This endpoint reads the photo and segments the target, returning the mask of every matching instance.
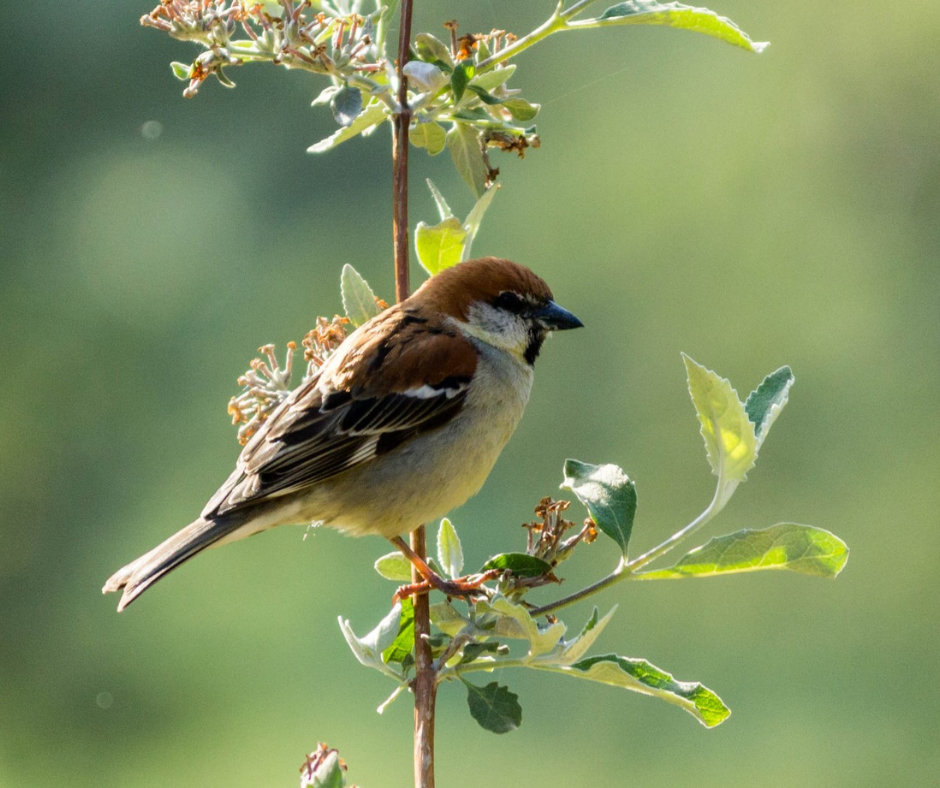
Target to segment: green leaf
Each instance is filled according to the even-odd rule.
[[[438,534],[437,547],[438,559],[444,570],[450,578],[459,577],[463,569],[464,559],[461,544],[456,530],[449,519],[445,517],[441,521]]]
[[[357,328],[372,318],[378,315],[380,311],[373,292],[365,279],[349,264],[345,264],[342,269],[341,280],[341,293],[344,310],[351,323]]]
[[[795,378],[789,366],[784,366],[767,376],[761,383],[748,397],[745,403],[745,410],[749,419],[754,425],[759,448],[771,426],[787,402],[790,388],[794,382]]]
[[[410,131],[409,138],[412,143],[417,147],[426,149],[431,156],[435,156],[444,150],[446,142],[446,133],[443,127],[432,121],[415,124]]]
[[[346,784],[345,777],[338,753],[334,750],[329,752],[311,776],[302,769],[301,788],[344,788]]]
[[[522,724],[522,710],[518,700],[518,696],[505,687],[494,681],[484,687],[480,687],[464,680],[468,693],[467,701],[471,715],[484,729],[500,734],[514,730]]]
[[[527,122],[533,119],[538,113],[540,109],[540,105],[530,103],[524,99],[520,98],[512,98],[505,101],[503,105],[510,113],[514,119],[523,122]]]
[[[447,65],[448,69],[453,69],[454,65],[454,61],[449,47],[432,35],[427,33],[420,33],[415,38],[415,46],[418,54],[421,59],[427,62],[434,63],[439,61]]]
[[[382,658],[385,663],[397,663],[402,664],[410,657],[415,645],[414,616],[414,608],[412,598],[408,597],[402,601],[400,621],[398,633],[394,641],[382,653]]]
[[[480,98],[486,105],[500,105],[507,101],[507,99],[494,96],[478,86],[471,84],[468,85],[468,89]]]
[[[170,65],[174,75],[178,79],[182,81],[189,81],[191,78],[192,70],[192,66],[193,65],[174,61]]]
[[[448,133],[446,142],[457,170],[478,199],[485,192],[488,170],[483,155],[483,145],[478,131],[466,123],[455,121],[452,128]]]
[[[432,227],[420,222],[416,225],[415,237],[416,251],[420,263],[432,276],[460,262],[467,233],[458,219],[451,217]]]
[[[573,492],[587,509],[599,530],[612,539],[620,546],[623,556],[627,556],[637,505],[637,499],[634,482],[617,466],[612,464],[594,465],[569,458],[564,465],[565,478],[560,486]]]
[[[350,125],[342,127],[325,139],[309,147],[306,152],[313,153],[323,153],[336,147],[340,144],[361,134],[366,134],[378,127],[386,118],[386,106],[380,101],[374,100],[354,119]]]
[[[437,207],[442,221],[446,219],[450,218],[454,215],[442,194],[430,179],[425,179]]]
[[[389,580],[402,583],[411,583],[412,579],[411,564],[405,556],[399,551],[394,551],[380,557],[375,561],[374,567],[379,575]]]
[[[516,70],[516,65],[512,64],[500,68],[496,68],[475,75],[471,82],[471,86],[479,88],[489,93],[506,83]]]
[[[331,98],[330,105],[334,118],[338,124],[344,127],[350,126],[362,111],[363,107],[362,93],[360,89],[344,84]]]
[[[475,67],[472,61],[464,60],[455,65],[450,79],[455,105],[460,102],[465,92],[467,87],[475,73]]]
[[[591,618],[586,623],[579,635],[572,641],[562,641],[560,651],[554,660],[555,664],[568,665],[581,659],[587,651],[591,647],[612,618],[617,609],[616,605],[602,618],[598,619],[598,608],[594,608]],[[547,659],[553,655],[546,655]]]
[[[730,715],[730,711],[716,694],[698,682],[678,682],[670,675],[642,659],[634,659],[611,654],[587,658],[558,670],[568,675],[618,687],[655,697],[680,707],[692,714],[706,727],[712,727],[721,723]]]
[[[458,634],[470,621],[464,616],[448,601],[434,604],[430,606],[430,619],[432,624],[446,634],[452,637]]]
[[[738,483],[745,480],[747,472],[752,468],[756,460],[757,444],[754,425],[750,420],[744,406],[728,380],[717,375],[683,354],[687,372],[689,389],[701,426],[701,433],[705,442],[708,460],[724,489],[720,497],[726,501]]]
[[[622,25],[659,25],[689,30],[711,36],[754,53],[760,53],[769,45],[765,42],[754,42],[730,20],[704,8],[697,8],[675,3],[660,3],[653,0],[630,0],[610,7],[598,19],[588,19],[568,23],[568,29],[593,28]]]
[[[762,530],[742,530],[731,534],[710,539],[706,544],[693,549],[671,568],[635,574],[635,579],[658,579],[688,577],[704,577],[762,570],[788,570],[802,574],[828,578],[835,578],[844,567],[848,559],[848,547],[842,540],[826,530],[809,526],[790,523],[781,523]]]
[[[484,654],[493,654],[497,653],[503,648],[500,643],[492,640],[487,642],[470,642],[463,648],[460,660],[457,664],[462,665],[472,662]]]
[[[481,572],[485,572],[492,569],[501,570],[508,570],[519,577],[540,577],[550,573],[552,569],[551,564],[537,557],[524,553],[503,553],[490,558],[482,567]]]
[[[483,217],[499,188],[499,184],[491,184],[477,201],[471,210],[464,225],[467,235],[464,245],[462,257],[463,262],[471,258],[472,245],[482,222]]]

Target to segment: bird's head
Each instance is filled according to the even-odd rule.
[[[533,364],[545,339],[552,331],[577,328],[583,325],[577,317],[554,302],[552,292],[544,280],[522,265],[503,259],[488,257],[461,263],[436,275],[422,285],[413,297],[448,316],[463,333],[489,345],[508,352],[528,364]]]

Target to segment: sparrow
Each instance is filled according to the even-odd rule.
[[[104,584],[103,593],[124,590],[117,611],[121,611],[161,577],[208,547],[220,546],[282,524],[322,524],[353,535],[378,534],[407,549],[400,536],[448,513],[479,491],[521,418],[533,383],[533,365],[549,333],[583,326],[579,319],[553,301],[553,294],[544,280],[522,265],[503,259],[489,257],[463,262],[430,278],[409,298],[377,315],[349,335],[313,377],[290,393],[246,444],[231,475],[206,504],[199,518],[117,572]]]

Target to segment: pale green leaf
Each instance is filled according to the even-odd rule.
[[[447,145],[457,170],[478,199],[485,192],[488,170],[483,155],[483,145],[478,131],[471,125],[461,122],[454,122],[453,126],[447,134]]]
[[[450,78],[451,88],[453,93],[455,105],[459,103],[463,96],[470,81],[475,73],[475,65],[470,61],[465,60],[460,62],[455,65]]]
[[[637,499],[634,482],[617,466],[611,464],[595,465],[568,458],[564,468],[565,479],[559,487],[572,491],[586,507],[599,530],[617,543],[626,558],[637,506]]]
[[[403,70],[409,81],[409,85],[421,91],[434,93],[448,83],[448,78],[437,65],[419,60],[411,60],[405,66]]]
[[[374,567],[379,575],[391,581],[403,583],[411,583],[412,579],[411,564],[405,556],[399,551],[394,551],[380,557],[375,561]]]
[[[430,179],[425,179],[439,212],[442,221],[455,216],[442,194],[436,186]]]
[[[437,545],[438,559],[445,572],[452,578],[459,577],[463,568],[464,560],[461,543],[456,530],[451,521],[446,517],[441,520],[438,534]]]
[[[500,596],[489,602],[483,600],[477,603],[477,613],[489,612],[496,616],[495,626],[491,630],[494,637],[505,637],[529,641],[528,657],[537,657],[554,649],[566,632],[566,625],[560,621],[540,626],[522,605],[513,604],[507,599]]]
[[[398,602],[375,628],[367,635],[361,638],[357,637],[353,631],[349,621],[339,617],[339,625],[348,645],[360,663],[365,666],[373,668],[397,680],[401,677],[385,664],[382,658],[382,654],[395,640],[399,632],[402,606]]]
[[[765,42],[753,42],[734,22],[707,9],[687,6],[675,2],[661,3],[654,0],[631,0],[611,6],[597,19],[586,19],[568,23],[567,29],[594,28],[623,25],[660,25],[702,33],[755,53],[760,53],[769,45]]]
[[[558,670],[568,675],[618,687],[655,697],[680,707],[693,715],[706,727],[712,727],[721,723],[730,715],[730,711],[716,694],[698,682],[678,682],[670,675],[642,659],[635,659],[609,654],[585,659]]]
[[[472,245],[479,229],[484,215],[500,187],[498,184],[492,184],[477,201],[471,210],[464,225],[467,235],[463,250],[462,260],[465,261],[471,258]]]
[[[430,619],[432,624],[446,634],[452,637],[458,634],[470,621],[452,606],[449,601],[434,604],[430,606]]]
[[[317,97],[312,101],[311,106],[329,105],[333,97],[341,88],[337,85],[330,85],[323,89]]]
[[[732,489],[739,482],[744,481],[748,472],[756,462],[757,444],[754,426],[738,396],[728,380],[717,375],[683,354],[687,372],[689,389],[701,426],[701,433],[705,442],[708,459],[713,471],[727,488]]]
[[[387,118],[386,107],[381,101],[373,100],[366,107],[355,119],[350,125],[342,127],[328,137],[309,147],[306,152],[313,153],[321,153],[332,149],[342,143],[359,135],[373,130]]]
[[[341,280],[341,292],[343,305],[346,315],[354,326],[358,327],[379,314],[380,310],[378,306],[373,292],[365,279],[349,264],[345,264],[342,269]]]
[[[562,641],[560,651],[554,660],[555,664],[564,665],[569,665],[581,659],[590,648],[612,618],[617,609],[616,605],[602,618],[598,619],[598,610],[595,606],[592,615],[578,636],[573,641]]]
[[[511,64],[502,67],[498,67],[475,75],[470,84],[483,90],[490,93],[507,82],[516,70],[516,64]]]
[[[848,547],[842,540],[826,530],[809,526],[790,523],[781,523],[762,530],[744,530],[711,539],[705,544],[692,550],[673,567],[636,574],[635,579],[656,579],[694,577],[705,577],[763,570],[787,570],[807,575],[830,578],[836,577],[848,561]]]
[[[789,366],[784,366],[767,376],[748,397],[745,403],[745,410],[750,420],[754,425],[759,449],[771,426],[787,403],[789,391],[795,380],[794,376]]]
[[[460,262],[467,233],[458,219],[451,217],[434,226],[429,226],[422,222],[417,223],[415,234],[416,251],[420,263],[432,276]]]
[[[505,687],[494,681],[484,687],[480,687],[464,680],[468,693],[468,705],[472,717],[485,729],[499,734],[508,732],[520,727],[522,719],[522,710],[518,700],[518,696]]]
[[[446,143],[446,133],[443,127],[432,121],[418,123],[413,126],[410,131],[409,136],[410,142],[417,147],[426,149],[431,156],[435,156],[444,150]]]
[[[192,65],[175,61],[170,63],[174,76],[181,81],[188,81],[191,79],[192,69]]]

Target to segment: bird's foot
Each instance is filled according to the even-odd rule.
[[[432,571],[420,582],[401,586],[393,597],[393,604],[398,602],[407,597],[429,592],[433,589],[440,591],[449,597],[470,598],[486,594],[482,588],[483,584],[501,575],[501,570],[489,570],[485,572],[451,580],[447,580]]]

